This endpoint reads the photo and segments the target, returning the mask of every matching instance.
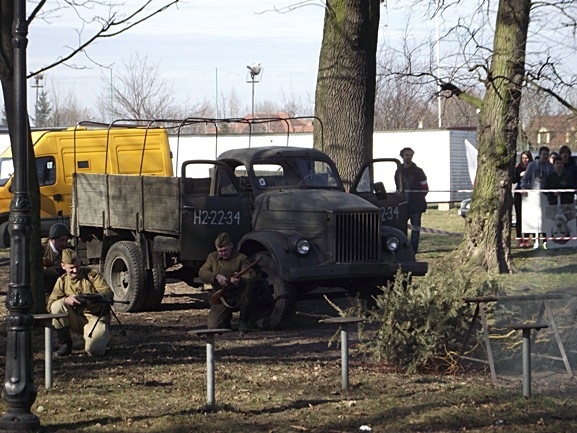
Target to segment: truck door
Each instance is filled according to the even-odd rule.
[[[251,224],[249,201],[248,197],[241,192],[237,180],[232,171],[226,164],[216,161],[187,161],[182,164],[181,177],[181,201],[182,205],[181,216],[181,257],[182,261],[193,260],[205,260],[207,255],[215,250],[214,241],[220,232],[228,232],[235,245],[237,245],[242,236],[250,230]]]
[[[399,229],[406,234],[407,230],[408,209],[405,194],[403,190],[403,183],[400,178],[400,173],[398,170],[400,163],[397,159],[391,158],[383,158],[370,161],[362,166],[350,190],[351,193],[359,195],[380,208],[381,212],[383,225],[391,226]]]

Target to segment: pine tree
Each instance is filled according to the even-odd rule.
[[[35,107],[35,111],[36,117],[34,121],[36,127],[44,127],[51,126],[52,116],[51,118],[52,111],[52,107],[47,95],[47,91],[41,90],[43,91],[39,92]]]

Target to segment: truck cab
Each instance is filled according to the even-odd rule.
[[[181,181],[188,186],[182,192],[182,217],[181,259],[185,264],[204,259],[212,249],[212,241],[220,232],[227,231],[240,251],[258,261],[271,308],[268,318],[272,327],[280,326],[288,317],[296,300],[319,286],[340,287],[353,291],[369,291],[393,278],[399,269],[414,275],[425,275],[428,264],[417,261],[406,235],[406,204],[402,192],[395,189],[389,193],[375,179],[375,167],[369,164],[363,167],[351,193],[346,192],[333,161],[320,150],[288,147],[264,147],[260,148],[230,150],[221,154],[216,161],[187,161],[182,165]],[[379,160],[375,163],[389,162],[396,170],[396,160]]]

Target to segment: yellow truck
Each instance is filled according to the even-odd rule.
[[[40,193],[41,207],[40,211],[42,236],[46,236],[52,224],[59,222],[69,223],[71,211],[71,196],[74,173],[83,173],[173,176],[173,170],[167,132],[162,128],[151,128],[135,126],[110,127],[102,124],[88,124],[92,126],[79,126],[58,130],[33,131],[32,136]],[[9,148],[0,155],[0,248],[5,248],[9,246],[8,220],[12,196],[11,185],[14,168],[11,149]]]

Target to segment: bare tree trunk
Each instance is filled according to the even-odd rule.
[[[324,149],[335,161],[345,184],[349,186],[361,164],[372,157],[372,142],[374,113],[377,39],[380,13],[379,8],[380,0],[327,0],[326,5],[323,39],[320,55],[316,90],[315,115],[323,122]],[[314,132],[314,147],[321,149],[321,129],[316,126]]]
[[[514,268],[511,258],[511,208],[512,204],[511,183],[515,164],[521,91],[525,70],[525,55],[531,0],[500,0],[495,32],[494,49],[486,92],[480,113],[478,167],[471,209],[468,215],[464,242],[461,248],[460,255],[464,263],[481,267],[490,272],[504,273],[513,272]]]

